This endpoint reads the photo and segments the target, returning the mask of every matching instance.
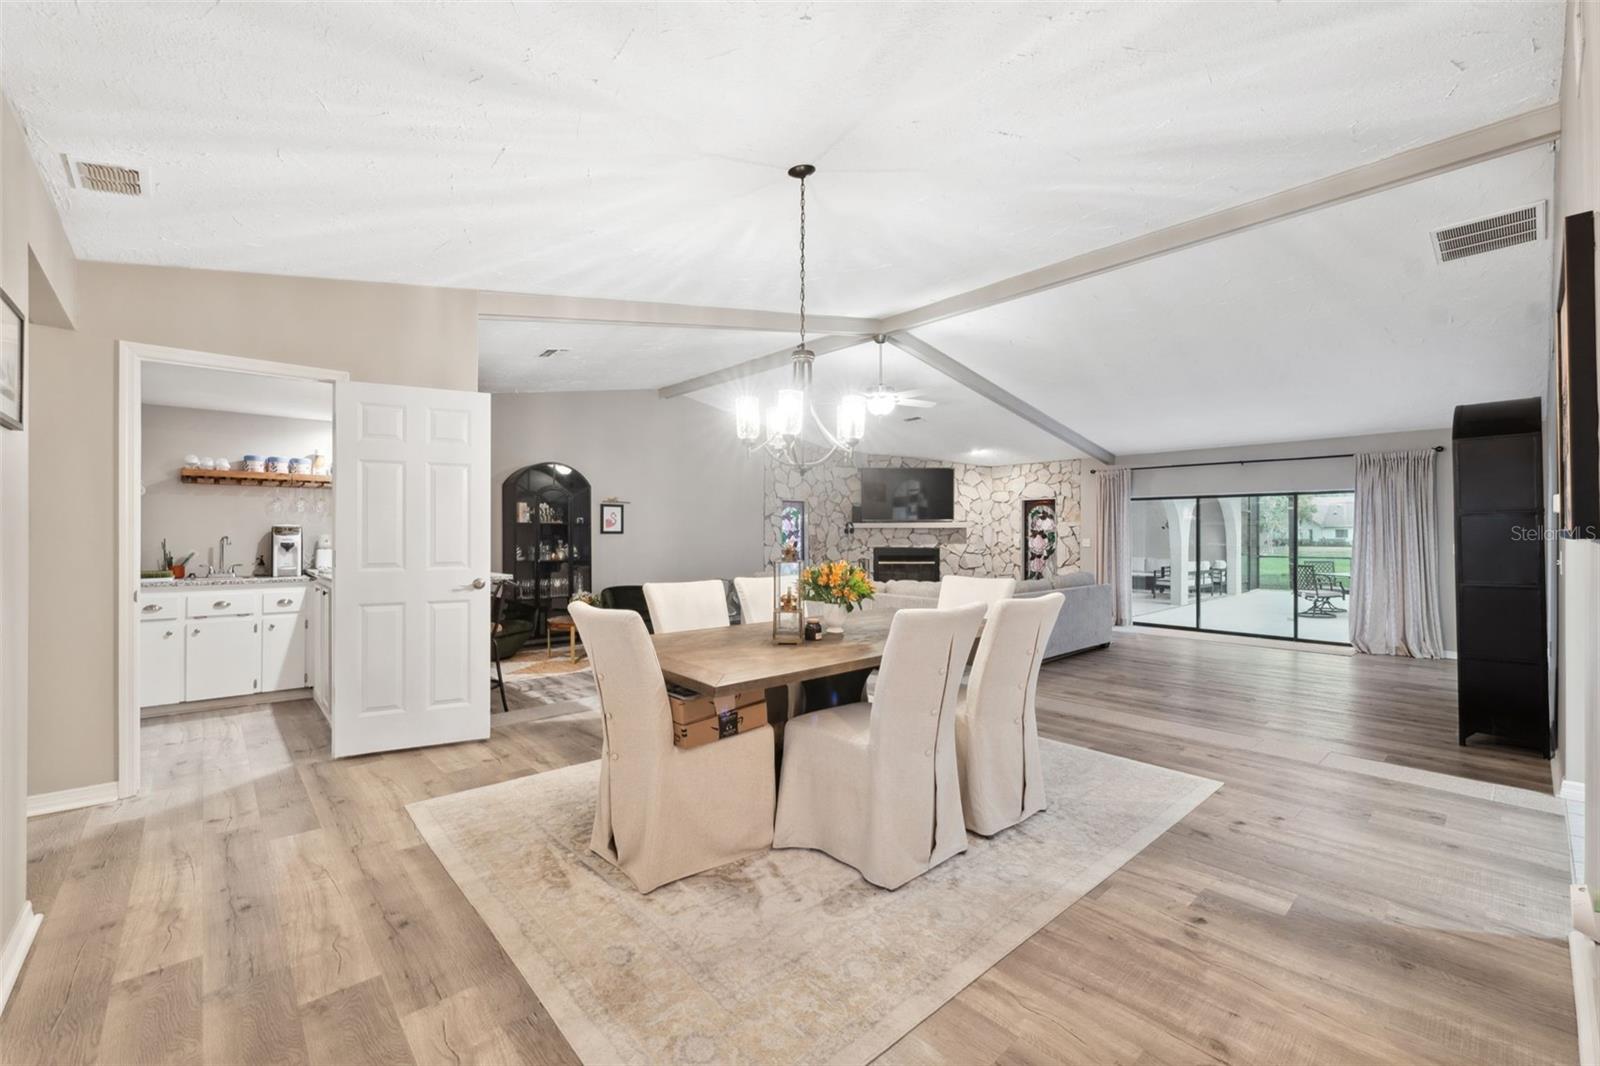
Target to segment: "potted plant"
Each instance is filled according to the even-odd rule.
[[[875,588],[864,570],[844,560],[839,560],[804,569],[801,576],[801,584],[806,599],[821,604],[821,615],[825,632],[842,635],[845,616],[875,595]]]

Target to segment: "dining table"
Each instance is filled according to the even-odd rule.
[[[784,724],[791,717],[820,703],[852,702],[859,697],[861,678],[881,663],[893,610],[852,612],[842,635],[834,634],[796,644],[775,644],[771,623],[755,623],[655,634],[652,638],[665,680],[670,684],[712,698],[719,710],[732,709],[739,694],[764,689],[769,719],[780,754]],[[824,678],[841,683],[834,688]],[[796,682],[800,698],[793,698]]]

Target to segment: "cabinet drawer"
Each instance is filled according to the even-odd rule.
[[[305,586],[293,586],[266,590],[261,593],[261,610],[263,614],[295,613],[301,609],[306,593]]]
[[[152,594],[140,592],[136,616],[141,620],[171,619],[183,617],[183,597],[178,594]]]
[[[186,617],[191,618],[251,616],[256,614],[260,597],[258,591],[245,588],[220,588],[205,592],[190,593],[186,595]]]

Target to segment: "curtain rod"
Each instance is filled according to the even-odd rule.
[[[1126,468],[1132,471],[1142,471],[1204,467],[1222,465],[1252,465],[1250,464],[1353,458],[1356,453],[1338,453],[1319,455],[1273,458],[1258,458],[1145,466]],[[1436,446],[1432,448],[1435,453],[1445,451],[1444,446]],[[1090,474],[1101,472],[1091,468]]]

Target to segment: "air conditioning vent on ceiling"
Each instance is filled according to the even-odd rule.
[[[141,173],[136,169],[110,164],[92,163],[79,160],[67,159],[69,175],[77,187],[90,190],[134,196],[139,196],[142,192]]]
[[[539,353],[536,357],[542,359],[549,358],[561,353],[568,352],[567,348],[547,348]]]
[[[1545,202],[1535,204],[1489,217],[1443,228],[1433,232],[1432,239],[1436,258],[1441,263],[1539,240],[1545,235]]]

